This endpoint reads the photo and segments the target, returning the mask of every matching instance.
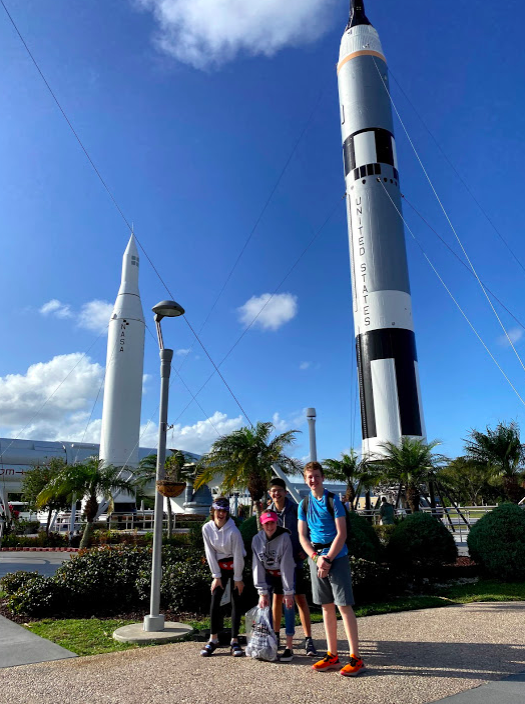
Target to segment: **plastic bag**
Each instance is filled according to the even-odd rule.
[[[277,640],[271,624],[269,607],[261,608],[257,607],[257,613],[254,620],[251,636],[246,651],[246,656],[261,660],[269,661],[273,661],[277,660]]]
[[[257,622],[257,618],[259,609],[258,604],[245,613],[245,628],[246,636],[248,639],[251,635],[254,626]]]

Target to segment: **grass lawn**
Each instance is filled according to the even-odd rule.
[[[58,620],[48,619],[24,625],[28,630],[57,644],[79,655],[91,655],[125,650],[142,647],[135,644],[120,643],[112,638],[112,633],[118,628],[134,622],[129,620],[102,620],[91,618],[89,619],[66,619]]]
[[[525,583],[502,583],[495,580],[480,580],[476,583],[463,584],[441,589],[436,595],[418,596],[394,599],[389,602],[371,604],[355,608],[356,615],[360,617],[411,610],[433,608],[478,601],[525,601]],[[128,620],[101,620],[91,619],[72,619],[56,620],[48,619],[25,625],[29,630],[62,646],[78,655],[89,655],[113,652],[146,646],[119,643],[112,638],[113,630],[133,622]],[[209,628],[209,619],[186,622],[194,628],[200,630]],[[314,623],[322,622],[321,612],[313,611],[311,615]],[[226,619],[225,626],[230,624]]]

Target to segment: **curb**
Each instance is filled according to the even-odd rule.
[[[60,547],[53,548],[45,547],[8,547],[6,548],[0,548],[0,551],[14,551],[18,552],[23,551],[35,551],[58,552],[78,552],[80,548]]]

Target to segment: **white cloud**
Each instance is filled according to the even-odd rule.
[[[258,297],[254,296],[247,301],[244,305],[238,308],[240,321],[245,324],[250,324],[255,320],[254,324],[265,330],[276,330],[280,327],[294,318],[298,311],[297,297],[289,293],[285,293],[273,295],[266,293]]]
[[[524,334],[524,330],[521,328],[515,327],[507,330],[508,335],[503,335],[498,338],[498,343],[502,346],[506,347],[510,347],[509,337],[514,346],[522,338]]]
[[[45,316],[52,315],[59,318],[68,318],[72,316],[72,313],[69,305],[63,303],[57,299],[52,299],[44,304],[39,310],[40,313]]]
[[[52,299],[43,305],[39,310],[42,315],[47,316],[51,315],[63,319],[68,318],[77,317],[77,326],[99,334],[107,332],[109,322],[114,305],[106,301],[96,299],[88,302],[82,305],[79,312],[75,313],[69,304],[63,303],[57,299]]]
[[[301,370],[306,370],[311,367],[311,364],[313,364],[309,361],[304,361],[300,363],[299,368]]]
[[[212,444],[220,435],[227,434],[241,427],[247,423],[243,417],[230,418],[225,414],[217,411],[208,419],[199,421],[191,425],[185,425],[177,424],[168,432],[167,441],[168,448],[176,448],[186,451],[201,454],[209,450]],[[158,429],[155,423],[151,422],[142,426],[140,442],[141,447],[157,447]]]
[[[289,424],[285,420],[280,418],[280,414],[277,412],[272,415],[272,422],[274,426],[276,433],[280,433],[284,432],[289,429]]]
[[[191,348],[187,348],[187,349],[182,348],[177,350],[176,350],[175,354],[179,356],[186,356],[191,350]]]
[[[22,437],[44,439],[66,439],[65,434],[77,433],[76,439],[80,439],[87,422],[92,405],[96,397],[103,379],[104,369],[79,352],[55,357],[49,361],[31,365],[25,374],[10,374],[0,378],[0,416],[3,432],[9,435],[17,434],[25,427]]]
[[[156,43],[160,50],[183,62],[198,68],[218,66],[232,60],[239,54],[272,56],[284,47],[301,45],[315,41],[328,29],[334,8],[339,5],[338,0],[286,0],[286,4],[279,0],[135,0],[136,5],[152,12],[157,21],[159,29],[156,38]]]
[[[100,334],[107,331],[109,321],[113,311],[113,304],[100,300],[93,300],[83,305],[78,316],[78,326]]]

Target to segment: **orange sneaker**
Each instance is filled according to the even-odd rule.
[[[362,659],[351,654],[350,658],[349,663],[340,670],[340,675],[348,677],[357,676],[361,672],[365,670],[366,668]]]
[[[323,672],[331,670],[338,670],[342,667],[339,659],[337,655],[332,655],[329,651],[324,658],[315,663],[312,667],[313,670],[319,672]]]

